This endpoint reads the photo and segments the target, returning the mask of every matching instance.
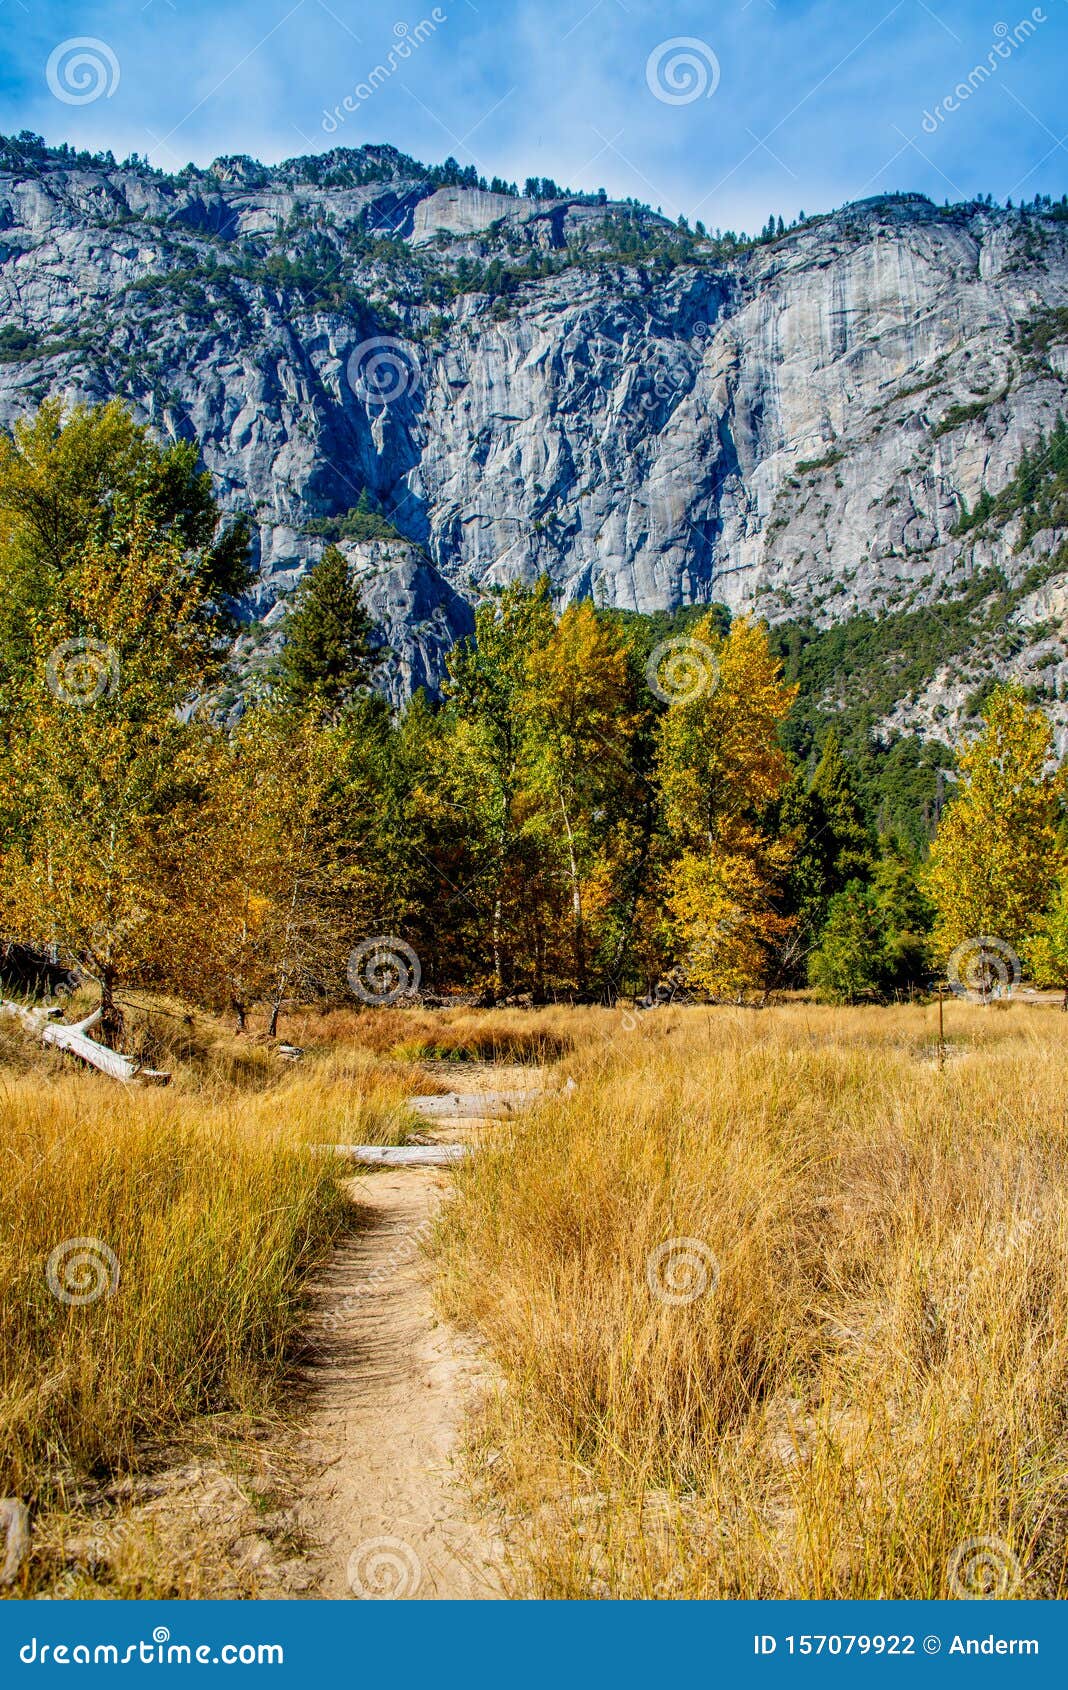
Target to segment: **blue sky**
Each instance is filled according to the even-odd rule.
[[[0,0],[0,130],[33,129],[55,142],[146,154],[165,169],[240,151],[271,161],[336,145],[385,140],[430,163],[452,155],[488,176],[548,175],[575,188],[605,188],[720,227],[754,229],[773,211],[788,217],[888,189],[910,188],[950,201],[990,191],[1000,200],[1068,191],[1068,120],[1063,95],[1068,56],[1068,0],[869,0],[724,0],[717,5],[655,0],[319,0]],[[79,74],[69,42],[89,37],[96,68]],[[423,23],[420,42],[390,64],[388,52]],[[377,64],[388,72],[365,97],[353,97]]]

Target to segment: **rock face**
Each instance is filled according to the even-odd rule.
[[[416,547],[375,542],[359,545],[341,542],[341,550],[349,557],[354,577],[360,582],[363,600],[382,639],[382,658],[375,671],[375,684],[398,705],[420,688],[435,693],[450,648],[474,631],[474,615],[470,603],[454,590]]]
[[[643,611],[718,600],[771,617],[809,615],[818,622],[952,595],[979,566],[995,564],[1015,580],[1053,541],[1014,554],[1012,529],[986,540],[953,537],[962,506],[1009,480],[1022,452],[1065,406],[1068,314],[1040,360],[1021,351],[1017,326],[1068,306],[1068,223],[1060,216],[971,205],[944,210],[915,195],[862,202],[731,254],[720,241],[686,241],[654,214],[576,196],[536,201],[436,180],[389,148],[362,149],[267,169],[243,158],[171,178],[9,144],[0,156],[0,421],[7,426],[49,392],[94,403],[116,394],[165,435],[196,437],[225,505],[254,515],[258,572],[248,615],[264,618],[324,546],[306,524],[348,512],[365,490],[403,538],[392,554],[355,552],[384,638],[397,654],[384,674],[391,694],[436,679],[447,644],[471,625],[468,604],[495,584],[548,572],[561,603],[579,596]],[[1048,586],[1033,618],[1059,618],[1062,600]],[[924,720],[922,699],[902,719]]]

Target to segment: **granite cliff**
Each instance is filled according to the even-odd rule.
[[[381,677],[394,697],[437,678],[447,645],[470,628],[470,605],[493,584],[548,572],[561,603],[583,594],[619,608],[650,611],[717,600],[779,620],[798,617],[817,624],[951,600],[991,569],[1013,588],[1013,640],[956,650],[897,705],[887,724],[930,727],[959,720],[976,679],[1010,663],[1055,702],[1068,679],[1062,632],[1068,602],[1056,528],[1022,539],[1018,522],[960,530],[984,490],[996,496],[1065,405],[1068,376],[1068,224],[1063,206],[1007,210],[980,202],[943,209],[914,194],[867,200],[751,243],[678,228],[645,208],[556,191],[534,198],[480,187],[451,165],[430,172],[389,148],[346,149],[269,168],[239,157],[173,176],[53,149],[25,136],[0,146],[0,424],[8,425],[50,392],[93,403],[117,394],[164,435],[196,437],[225,506],[250,512],[258,577],[246,605],[251,644],[276,630],[284,596],[331,536],[348,546],[392,654]]]

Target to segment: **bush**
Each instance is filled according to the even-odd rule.
[[[852,1003],[880,998],[887,987],[889,972],[886,951],[887,936],[883,914],[873,892],[860,882],[854,881],[830,900],[828,917],[819,946],[809,960],[809,980],[833,1002]]]

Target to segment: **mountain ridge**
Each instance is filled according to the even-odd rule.
[[[346,542],[398,659],[382,681],[392,696],[436,680],[448,643],[468,626],[463,606],[510,579],[549,574],[559,603],[583,596],[644,613],[709,602],[815,628],[956,602],[986,576],[1007,593],[1019,639],[958,647],[884,714],[883,730],[947,734],[964,721],[977,685],[1007,666],[1048,697],[1062,739],[1068,723],[1060,530],[1021,535],[1021,522],[960,528],[1009,484],[1023,455],[1054,428],[1068,377],[1068,205],[1000,208],[979,200],[944,208],[917,194],[878,196],[750,238],[691,230],[641,206],[528,178],[529,195],[454,164],[426,167],[391,147],[342,148],[268,167],[239,154],[171,175],[20,139],[0,144],[0,423],[7,426],[51,391],[74,403],[120,397],[163,434],[196,437],[225,507],[251,513],[258,577],[244,612],[277,634],[286,595],[326,543],[319,529],[369,505],[398,538]]]

